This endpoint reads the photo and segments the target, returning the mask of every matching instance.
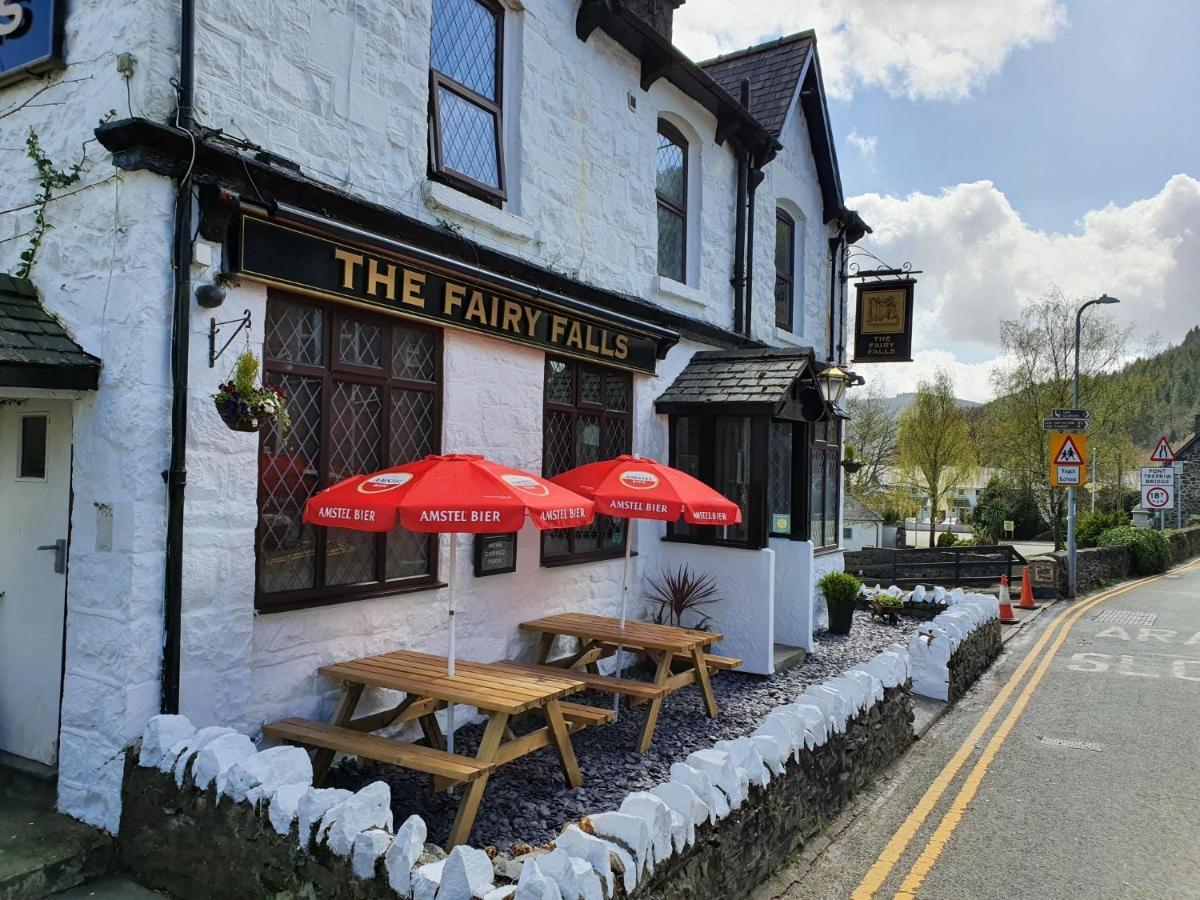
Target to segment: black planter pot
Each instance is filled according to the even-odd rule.
[[[234,431],[251,433],[260,431],[273,421],[273,417],[265,415],[255,415],[251,411],[239,408],[239,404],[218,401],[214,399],[214,403],[216,410],[227,427]]]
[[[828,632],[832,634],[845,635],[850,634],[855,603],[833,602],[826,599],[829,622]]]

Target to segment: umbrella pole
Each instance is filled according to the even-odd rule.
[[[449,677],[454,677],[456,672],[456,624],[455,587],[456,579],[457,533],[450,533],[448,589],[449,595],[449,650],[448,671]],[[455,704],[451,702],[447,706],[447,751],[454,754],[455,732]]]
[[[627,600],[632,539],[633,519],[627,519],[627,529],[622,582],[620,626],[622,630],[625,626],[627,611]],[[623,645],[618,644],[616,658],[617,663],[616,676],[621,678]],[[614,693],[613,706],[615,722],[619,716],[620,695]]]

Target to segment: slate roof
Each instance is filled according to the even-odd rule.
[[[769,348],[765,349],[731,351],[705,351],[696,353],[670,386],[656,401],[657,405],[672,404],[711,404],[716,405],[748,403],[770,405],[782,403],[794,383],[805,371],[813,359],[812,351],[806,348]]]
[[[847,491],[844,495],[844,504],[843,519],[847,521],[879,523],[883,521],[882,516],[866,508]]]
[[[700,63],[701,67],[723,88],[732,96],[740,99],[741,81],[748,78],[751,85],[750,112],[775,138],[780,136],[799,78],[803,72],[813,46],[814,36],[813,31],[805,31]]]
[[[28,280],[0,273],[0,386],[60,389],[96,389],[101,361],[81,348],[70,336],[66,329],[42,307],[33,284]]]

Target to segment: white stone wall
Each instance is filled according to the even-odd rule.
[[[818,359],[829,359],[828,321],[830,274],[829,238],[836,235],[836,231],[823,223],[823,201],[803,112],[796,106],[787,120],[780,138],[784,148],[764,170],[765,177],[756,194],[753,321],[754,337],[769,344],[784,346],[809,346],[814,348]],[[795,291],[792,333],[775,327],[774,308],[776,207],[781,207],[791,215],[796,224]]]
[[[199,3],[197,38],[197,119],[299,161],[310,176],[430,222],[449,221],[472,239],[604,287],[641,296],[684,314],[726,327],[732,323],[731,275],[736,169],[729,147],[714,145],[715,120],[664,80],[641,92],[638,62],[599,31],[585,44],[574,36],[575,5],[555,0],[516,1],[506,17],[506,146],[510,200],[501,211],[426,180],[429,0]],[[104,365],[100,390],[76,403],[74,488],[59,803],[66,812],[113,830],[119,821],[119,747],[135,735],[159,703],[166,491],[162,477],[169,451],[172,182],[147,173],[115,173],[104,150],[92,142],[82,185],[99,184],[49,206],[50,230],[32,276],[47,305]],[[232,724],[252,730],[278,715],[327,715],[334,686],[315,675],[320,664],[401,646],[444,651],[446,591],[430,591],[257,617],[253,608],[257,438],[227,431],[212,410],[210,395],[228,372],[228,356],[210,370],[207,360],[208,311],[192,306],[188,470],[185,528],[182,711],[201,724]],[[72,0],[67,25],[68,80],[37,105],[0,120],[7,198],[33,199],[33,166],[20,152],[28,127],[36,128],[51,159],[66,168],[107,110],[166,122],[175,104],[169,79],[177,75],[178,6],[166,0],[135,0],[116,6],[95,0]],[[446,332],[443,447],[478,451],[537,472],[541,459],[541,352],[481,337]],[[461,655],[491,660],[528,651],[516,622],[562,609],[617,610],[621,561],[541,569],[538,535],[528,527],[520,535],[517,573],[475,580],[465,539],[459,555]],[[794,123],[784,143],[800,142],[770,165],[757,198],[754,335],[773,343],[774,197],[787,195],[808,218],[805,340],[821,345],[828,283],[827,250],[807,135]],[[688,284],[665,284],[655,273],[654,152],[658,117],[666,116],[692,138]],[[657,377],[635,377],[634,449],[666,461],[666,427],[651,405],[701,345],[684,341],[660,365]],[[261,349],[266,291],[248,281],[232,289],[218,319],[252,313],[251,346]],[[663,566],[662,524],[638,525],[634,581]],[[0,270],[14,270],[32,212],[0,215]],[[0,111],[26,98],[39,83],[27,81],[0,89]],[[121,51],[138,61],[128,88],[114,67]],[[112,512],[112,547],[96,533],[97,515]],[[209,280],[219,265],[220,249],[213,246],[214,267],[192,267],[197,284]]]
[[[500,210],[427,180],[426,87],[428,83],[430,3],[426,0],[371,4],[336,2],[270,7],[244,1],[229,5],[200,2],[197,39],[197,115],[204,124],[247,138],[300,163],[308,175],[430,222],[452,221],[466,236],[592,283],[651,299],[683,313],[728,327],[732,325],[732,241],[736,170],[732,152],[713,143],[716,119],[664,80],[643,93],[638,61],[599,31],[584,44],[574,36],[575,5],[557,0],[530,0],[507,8],[505,89],[506,163],[511,197]],[[656,274],[655,148],[657,119],[666,116],[692,140],[688,285],[661,284]]]
[[[175,71],[171,3],[132,2],[116,5],[95,0],[72,1],[64,40],[68,67],[50,78],[53,85],[33,98],[46,81],[28,79],[0,88],[0,110],[16,110],[0,119],[0,164],[4,171],[3,208],[30,203],[38,190],[33,163],[23,152],[31,128],[56,168],[68,169],[87,152],[81,181],[47,206],[47,232],[31,275],[47,307],[58,315],[80,345],[103,360],[99,389],[74,403],[74,471],[67,595],[66,648],[59,761],[59,808],[91,823],[115,830],[119,817],[120,748],[139,733],[147,718],[158,710],[161,657],[165,495],[162,476],[168,457],[171,220],[175,195],[170,182],[141,172],[116,175],[107,153],[92,139],[92,130],[109,109],[126,116],[128,106],[164,118],[174,101],[167,80]],[[0,214],[0,271],[15,272],[33,226],[33,208]],[[115,68],[117,52],[130,51],[139,59],[129,94]],[[111,542],[96,522],[112,514]]]
[[[337,686],[315,674],[319,665],[400,647],[444,654],[447,640],[447,590],[429,590],[304,610],[258,615],[254,614],[254,531],[257,513],[257,437],[229,432],[213,412],[209,396],[228,375],[225,360],[208,370],[205,332],[211,312],[195,308],[192,317],[193,344],[188,499],[185,523],[185,581],[181,712],[198,722],[232,724],[250,731],[283,715],[329,716]],[[542,467],[542,387],[545,355],[539,350],[454,330],[444,331],[443,421],[442,444],[444,451],[481,452],[496,460],[539,473]],[[540,536],[530,524],[519,534],[517,572],[477,579],[473,576],[470,536],[461,536],[457,562],[458,648],[462,658],[486,660],[531,656],[534,643],[516,628],[520,621],[571,609],[614,615],[620,606],[621,559],[554,568],[540,567]],[[652,403],[699,345],[675,347],[655,378],[635,376],[634,450],[666,460],[666,419],[653,414]],[[632,569],[631,614],[642,612],[640,573],[657,570],[661,523],[640,523]],[[261,349],[266,289],[245,280],[231,290],[219,318],[231,318],[248,308],[253,318],[252,345]],[[439,572],[444,581],[448,572],[448,538],[442,538]]]
[[[769,544],[775,555],[774,641],[781,644],[800,647],[812,652],[813,615],[811,598],[813,589],[813,545],[811,541],[795,541],[785,538],[771,538]]]

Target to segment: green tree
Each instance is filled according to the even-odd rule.
[[[848,487],[859,497],[880,491],[882,484],[882,475],[895,464],[897,453],[897,415],[892,402],[884,398],[878,382],[871,382],[861,391],[854,391],[846,403],[848,418],[845,434],[846,456],[862,463],[862,469],[848,476]]]
[[[899,464],[926,493],[930,502],[930,546],[934,545],[935,521],[943,500],[950,492],[968,482],[976,469],[976,454],[965,414],[954,397],[952,380],[946,371],[938,369],[932,381],[921,381],[914,401],[899,416],[897,435]]]
[[[1009,477],[1031,490],[1043,519],[1051,526],[1056,548],[1062,545],[1061,525],[1066,507],[1066,489],[1050,488],[1048,435],[1041,423],[1054,407],[1072,407],[1075,314],[1082,299],[1068,298],[1057,290],[1024,307],[1018,319],[1001,321],[1001,359],[992,376],[998,399],[989,405],[990,431],[999,438],[990,443],[991,462],[1003,468]],[[1088,438],[1091,452],[1115,458],[1128,446],[1128,435],[1145,412],[1144,405],[1154,386],[1151,378],[1134,373],[1113,377],[1129,354],[1133,329],[1118,327],[1103,307],[1090,309],[1082,320],[1080,364],[1080,404],[1090,411]]]

